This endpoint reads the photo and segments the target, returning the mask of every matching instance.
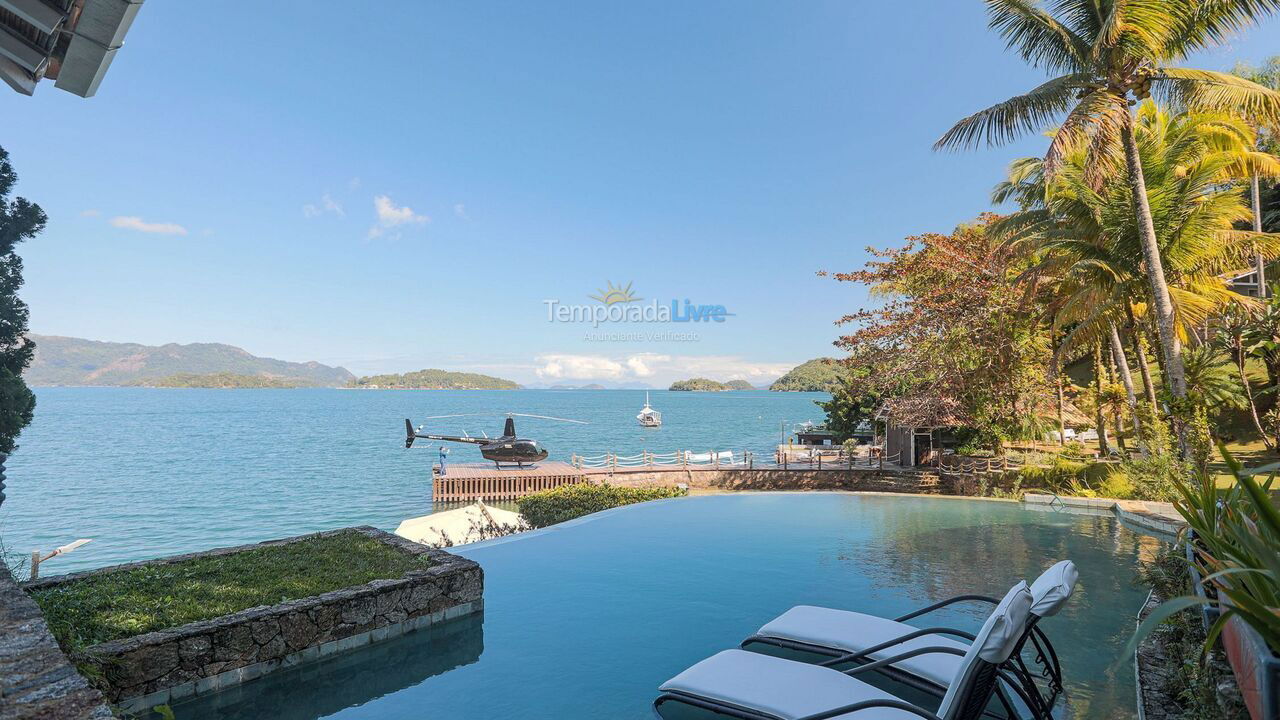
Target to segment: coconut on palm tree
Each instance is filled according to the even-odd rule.
[[[1192,52],[1222,43],[1233,33],[1254,23],[1261,15],[1280,9],[1280,0],[1058,0],[1047,10],[1034,0],[987,0],[989,23],[1025,61],[1056,76],[1040,86],[963,119],[937,141],[937,148],[1000,144],[1060,122],[1045,156],[1045,173],[1055,175],[1068,148],[1082,141],[1091,147],[1108,146],[1117,138],[1122,149],[1124,174],[1136,222],[1141,257],[1168,381],[1174,399],[1186,397],[1186,385],[1175,308],[1157,235],[1131,105],[1154,94],[1179,107],[1245,113],[1271,123],[1280,117],[1280,93],[1230,74],[1174,66]],[[1104,151],[1091,158],[1088,171],[1092,177],[1105,172],[1113,157]]]

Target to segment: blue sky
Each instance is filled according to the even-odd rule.
[[[690,374],[762,380],[812,357],[833,354],[834,320],[866,302],[860,290],[814,274],[861,266],[866,245],[891,246],[920,231],[944,231],[988,208],[988,193],[1011,158],[1043,151],[1038,137],[1005,148],[958,154],[933,153],[931,143],[957,119],[1041,81],[987,30],[981,2],[464,2],[281,3],[148,1],[96,97],[85,101],[43,83],[33,98],[0,93],[0,138],[21,176],[18,192],[40,203],[51,217],[47,232],[24,247],[33,332],[142,343],[227,342],[264,356],[342,364],[358,374],[434,367],[489,372],[529,383],[663,384]],[[546,299],[581,305],[608,282],[628,284],[646,301],[723,305],[733,316],[720,323],[609,325],[600,331],[643,333],[637,341],[590,340],[590,325],[548,322]],[[1280,52],[1280,23],[1273,21],[1195,62],[1218,69]],[[697,335],[693,341],[643,336],[670,331]]]

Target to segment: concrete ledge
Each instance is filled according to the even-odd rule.
[[[105,681],[107,697],[131,713],[183,698],[218,691],[295,664],[360,647],[482,609],[483,571],[475,562],[438,549],[425,547],[372,527],[362,526],[256,544],[160,559],[35,581],[27,589],[44,589],[119,570],[157,564],[170,564],[195,557],[223,555],[351,531],[359,532],[408,554],[430,558],[431,566],[391,579],[385,579],[273,605],[251,608],[225,616],[95,645],[84,650],[76,659],[98,665]]]
[[[948,491],[935,472],[895,468],[851,467],[823,467],[825,468],[757,469],[740,468],[726,469],[687,468],[656,471],[641,469],[631,469],[611,475],[600,473],[593,474],[590,478],[618,486],[627,487],[687,485],[691,490],[707,489],[735,491],[818,490],[872,491],[914,493],[942,493]]]
[[[1067,510],[1077,510],[1099,514],[1111,514],[1117,517],[1125,524],[1138,529],[1171,536],[1177,534],[1185,527],[1185,523],[1171,503],[1149,501],[1121,500],[1106,498],[1094,498],[1025,493],[1023,500],[1028,505]]]

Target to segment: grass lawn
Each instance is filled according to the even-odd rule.
[[[397,578],[412,570],[425,568],[428,561],[423,557],[414,557],[360,533],[350,532],[220,556],[203,557],[175,563],[112,572],[29,593],[43,611],[51,630],[66,650],[75,650],[104,642],[218,617],[253,607],[307,597],[379,579]]]

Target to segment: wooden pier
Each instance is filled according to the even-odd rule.
[[[566,463],[550,461],[542,461],[533,466],[497,468],[487,464],[464,464],[448,465],[444,476],[433,468],[432,497],[434,502],[444,502],[482,500],[515,500],[535,492],[588,481],[584,472]]]

